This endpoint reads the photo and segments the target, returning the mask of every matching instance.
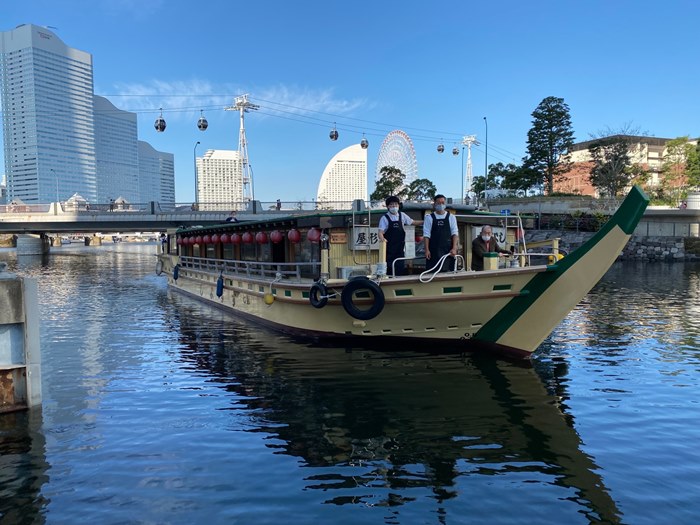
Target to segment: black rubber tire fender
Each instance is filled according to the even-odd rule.
[[[328,294],[327,289],[325,285],[321,283],[314,283],[311,288],[309,292],[309,300],[311,305],[315,308],[323,308],[327,304],[328,300]]]
[[[350,280],[343,289],[341,295],[341,301],[344,308],[347,313],[354,318],[360,320],[369,320],[378,316],[383,310],[385,303],[385,299],[384,294],[379,285],[366,277],[357,277]],[[353,296],[357,291],[365,290],[369,292],[373,299],[372,306],[368,309],[362,309],[357,307],[353,301]]]

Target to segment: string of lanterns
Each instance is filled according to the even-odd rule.
[[[236,245],[257,243],[261,245],[266,244],[270,241],[275,244],[282,242],[285,236],[283,232],[279,230],[274,230],[268,234],[264,231],[260,231],[254,234],[251,232],[224,234],[202,235],[178,236],[176,241],[177,245],[186,246],[216,244],[232,244]],[[307,232],[307,240],[312,243],[316,243],[320,241],[321,237],[321,230],[312,226]],[[287,238],[290,242],[295,244],[301,242],[301,233],[296,229],[290,229],[287,233]]]

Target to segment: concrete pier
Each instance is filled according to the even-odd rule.
[[[20,278],[4,271],[5,263],[0,263],[0,413],[31,408],[41,404],[41,365],[39,323],[39,315],[36,280],[28,278]]]
[[[40,255],[48,253],[50,244],[49,238],[43,235],[29,234],[21,234],[17,236],[16,247],[16,251],[17,255]]]

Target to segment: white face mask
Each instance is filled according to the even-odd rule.
[[[435,209],[437,212],[441,212],[445,211],[446,207],[446,205],[444,204],[437,204],[435,205]]]
[[[393,207],[389,207],[388,209],[391,214],[398,214],[399,208],[396,206],[391,206]]]
[[[482,238],[485,242],[489,242],[491,238],[491,235],[482,234]]]

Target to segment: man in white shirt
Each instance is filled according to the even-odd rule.
[[[405,253],[405,238],[406,234],[404,226],[413,224],[420,225],[424,221],[414,221],[406,214],[399,210],[400,204],[400,199],[395,196],[390,196],[384,201],[389,212],[381,216],[378,227],[378,233],[380,242],[387,242],[386,258],[387,260],[387,275],[404,275],[405,271],[405,265],[403,260],[395,261],[397,259],[403,258]],[[395,274],[391,273],[395,267]]]
[[[444,195],[439,194],[434,197],[434,212],[425,216],[424,227],[424,240],[426,260],[426,268],[431,269],[437,265],[441,257],[448,253],[452,256],[445,261],[440,271],[453,271],[455,260],[454,258],[457,254],[459,238],[456,218],[451,214],[446,211],[446,199]]]

